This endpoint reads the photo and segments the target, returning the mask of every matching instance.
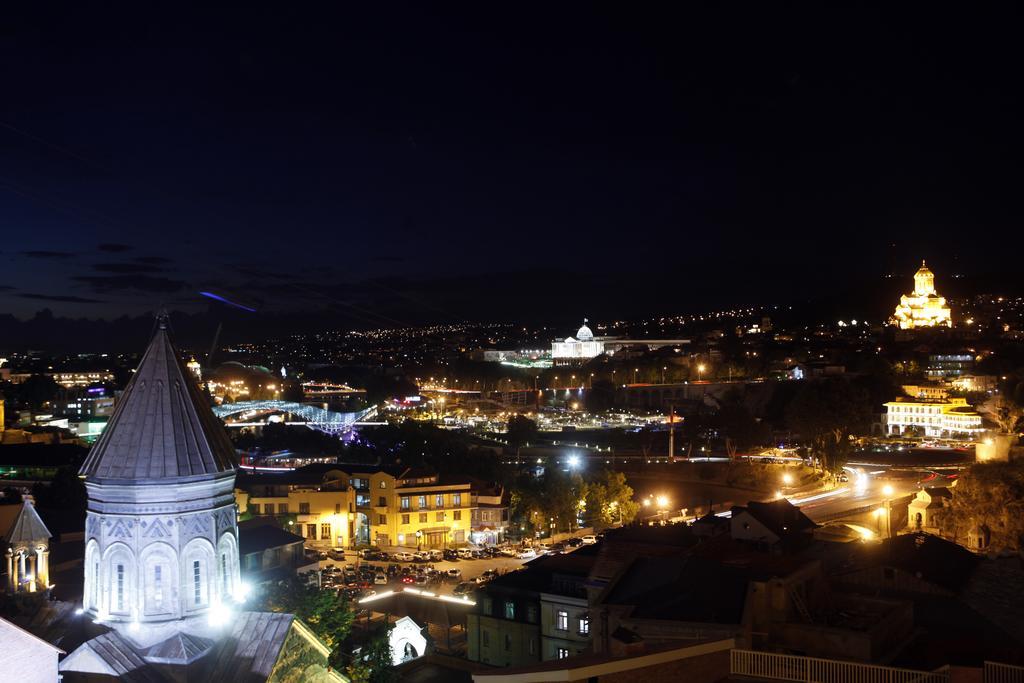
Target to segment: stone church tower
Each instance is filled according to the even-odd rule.
[[[165,318],[161,318],[154,336],[106,428],[80,470],[88,493],[83,608],[95,619],[114,628],[140,647],[150,647],[184,632],[202,641],[227,607],[241,598],[236,510],[233,495],[235,463],[233,446],[169,339]]]

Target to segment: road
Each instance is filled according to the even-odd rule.
[[[399,562],[399,566],[420,567],[430,565],[439,570],[446,571],[452,568],[459,568],[462,572],[461,581],[473,580],[487,570],[493,569],[502,574],[519,569],[528,560],[506,557],[496,557],[486,559],[432,562],[433,563],[421,563]],[[324,560],[320,561],[320,568],[331,566],[357,565],[357,559],[355,553],[351,553],[345,561]],[[451,594],[458,581],[447,581],[440,584],[432,585],[430,590],[441,595]],[[404,585],[396,578],[392,578],[387,585],[377,585],[373,587],[377,592],[396,589]],[[372,561],[368,562],[359,559],[358,564],[368,564],[376,566],[386,566],[389,562]]]

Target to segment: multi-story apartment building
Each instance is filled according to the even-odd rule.
[[[505,539],[509,518],[509,504],[508,495],[501,486],[495,485],[487,488],[481,488],[474,491],[470,539],[472,543],[480,545],[490,545],[502,543]]]
[[[436,474],[403,467],[386,467],[330,464],[308,466],[291,472],[239,475],[236,497],[239,509],[255,515],[294,516],[291,520],[305,539],[308,547],[319,548],[366,546],[416,548],[441,548],[468,542],[472,513],[471,483],[440,481]]]
[[[478,594],[476,609],[467,615],[467,659],[499,666],[519,667],[538,662],[569,657],[589,651],[591,630],[586,591],[584,583],[597,557],[597,546],[588,546],[567,555],[546,556],[533,561],[523,570],[504,575],[486,585]]]
[[[967,403],[966,399],[954,397],[942,400],[916,400],[901,397],[885,404],[887,412],[885,416],[887,431],[890,435],[910,434],[920,432],[929,437],[972,437],[984,431],[982,417]]]

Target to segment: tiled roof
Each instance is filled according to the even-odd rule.
[[[254,612],[242,612],[235,618],[230,635],[225,639],[212,665],[210,680],[252,683],[265,681],[270,677],[295,616],[288,613]]]
[[[134,376],[126,388],[113,415],[99,440],[91,450],[80,472],[92,481],[154,483],[169,479],[206,478],[235,470],[234,449],[223,426],[213,414],[207,401],[183,365],[162,322],[147,349]]]
[[[0,506],[0,537],[12,545],[20,542],[25,543],[51,538],[52,536],[31,503],[24,502],[20,504]]]

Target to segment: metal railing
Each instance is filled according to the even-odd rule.
[[[985,661],[983,667],[983,683],[1024,683],[1024,667],[1005,664],[995,662]]]
[[[931,672],[880,666],[826,659],[734,649],[731,653],[730,675],[755,677],[764,679],[810,683],[950,683],[948,670]],[[1019,679],[1001,679],[992,683],[1019,683]]]

